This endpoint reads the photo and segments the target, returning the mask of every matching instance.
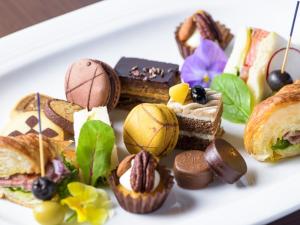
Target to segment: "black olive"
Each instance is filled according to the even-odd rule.
[[[48,178],[46,177],[39,177],[33,182],[32,186],[32,190],[33,194],[37,199],[44,200],[49,200],[55,195],[56,191],[56,184]]]
[[[206,92],[204,88],[202,86],[198,85],[194,86],[191,90],[191,96],[193,101],[198,103],[201,104],[206,104],[207,102]]]
[[[281,73],[281,70],[273,70],[269,75],[267,80],[269,85],[273,91],[278,91],[284,86],[288,84],[292,84],[293,82],[293,81],[290,75],[286,72]]]

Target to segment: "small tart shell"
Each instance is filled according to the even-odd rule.
[[[174,177],[170,175],[170,171],[164,167],[160,166],[157,169],[160,175],[160,183],[158,187],[153,192],[147,193],[138,193],[131,191],[129,191],[122,186],[121,186],[119,182],[119,178],[116,174],[116,170],[114,170],[109,178],[109,182],[112,189],[121,207],[125,210],[132,213],[143,214],[150,213],[160,208],[166,199],[169,193],[172,188],[174,183],[173,178]]]

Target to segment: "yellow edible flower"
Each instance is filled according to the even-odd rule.
[[[87,222],[93,225],[99,225],[103,224],[106,220],[109,214],[110,201],[107,194],[104,190],[95,188],[91,186],[78,182],[73,182],[68,184],[68,190],[72,196],[66,198],[60,201],[64,205],[66,205],[77,213],[77,219],[78,223]]]

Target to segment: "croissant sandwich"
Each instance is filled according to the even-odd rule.
[[[271,161],[294,156],[300,154],[300,115],[299,117],[300,109],[300,79],[293,84],[288,85],[282,88],[278,93],[262,102],[256,106],[248,122],[245,130],[244,141],[245,147],[249,154],[250,154],[259,161]]]
[[[34,134],[28,134],[15,137],[6,137],[0,136],[0,197],[5,198],[13,202],[29,207],[33,206],[40,201],[35,199],[31,192],[32,182],[41,175],[40,166],[39,143],[38,135]],[[70,174],[69,168],[64,164],[65,160],[61,156],[65,149],[69,146],[69,142],[56,141],[43,137],[45,175],[53,181],[59,183]]]

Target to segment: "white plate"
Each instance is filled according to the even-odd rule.
[[[122,56],[135,56],[182,64],[182,60],[178,52],[173,33],[176,26],[187,16],[192,14],[195,10],[203,8],[209,11],[215,18],[220,20],[230,27],[234,33],[242,26],[250,25],[276,31],[287,37],[294,10],[294,1],[232,1],[222,1],[212,0],[204,2],[189,0],[182,1],[176,0],[127,1],[123,0],[108,0],[82,9],[26,29],[1,39],[0,44],[0,105],[1,113],[0,122],[1,128],[8,119],[9,112],[17,100],[27,93],[36,91],[60,98],[64,98],[64,75],[69,64],[77,59],[86,57],[100,59],[114,66],[118,59]],[[223,125],[226,131],[225,138],[235,145],[246,158],[249,169],[249,176],[256,179],[252,186],[242,187],[216,182],[206,189],[195,191],[188,191],[175,187],[163,207],[155,213],[147,215],[136,215],[128,213],[120,208],[112,195],[115,206],[115,215],[106,224],[160,224],[164,223],[177,224],[262,224],[275,220],[300,208],[300,184],[299,180],[300,158],[296,158],[276,164],[258,163],[244,152],[242,135],[244,126],[234,124],[224,121]],[[0,201],[0,225],[10,224],[21,225],[35,224],[30,210],[5,201]],[[126,115],[119,111],[115,111],[112,116],[120,142],[121,120]],[[296,24],[294,40],[300,42],[300,21]],[[124,147],[120,144],[121,155],[124,155]],[[168,157],[165,161],[172,161]]]

